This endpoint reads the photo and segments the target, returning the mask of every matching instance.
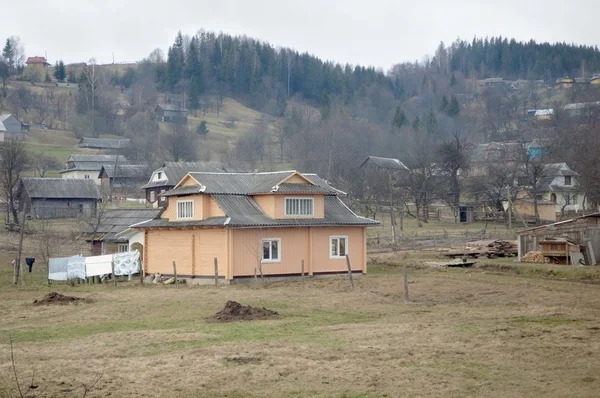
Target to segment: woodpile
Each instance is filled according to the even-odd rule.
[[[544,263],[544,257],[541,251],[530,251],[523,256],[521,260],[522,262],[537,263]]]
[[[487,251],[490,253],[518,253],[518,248],[516,242],[513,242],[501,240],[496,240],[487,245]]]

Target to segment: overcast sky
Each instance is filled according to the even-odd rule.
[[[387,70],[395,63],[420,59],[426,54],[432,54],[441,40],[448,44],[458,37],[471,39],[475,36],[504,36],[523,40],[575,42],[579,44],[596,45],[600,39],[598,32],[598,16],[595,0],[543,0],[412,0],[353,0],[339,1],[317,0],[138,0],[6,0],[2,7],[4,17],[0,26],[0,41],[11,35],[20,36],[28,56],[47,54],[50,63],[62,58],[66,62],[83,62],[94,56],[100,64],[112,62],[113,53],[116,62],[136,61],[146,56],[155,48],[167,49],[178,30],[191,36],[200,29],[254,37],[278,46],[292,47],[302,52],[307,51],[325,59],[346,63],[372,65]]]

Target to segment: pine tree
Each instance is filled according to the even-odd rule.
[[[8,38],[2,52],[2,56],[7,60],[10,67],[13,68],[15,67],[14,63],[15,51],[12,40]]]
[[[196,129],[196,133],[200,135],[201,135],[205,140],[208,133],[209,133],[209,129],[207,127],[207,122],[204,120],[202,120]]]
[[[460,106],[456,97],[452,96],[450,103],[448,107],[447,112],[448,116],[453,117],[457,117],[460,113]]]
[[[436,117],[434,112],[432,108],[430,108],[430,110],[427,116],[426,117],[426,130],[428,134],[434,134],[438,132],[438,125]]]
[[[49,73],[48,70],[46,70],[45,75],[45,82],[47,83],[51,82],[51,78]]]
[[[441,100],[440,111],[443,112],[445,111],[449,104],[448,100],[446,95],[444,93]]]
[[[392,120],[392,127],[393,127],[399,130],[405,125],[409,122],[407,117],[403,110],[398,106],[395,111],[394,116]]]
[[[61,60],[56,62],[55,67],[54,76],[58,82],[64,82],[64,81],[66,77],[66,68],[64,62]]]
[[[450,81],[450,86],[453,87],[457,84],[457,80],[454,73],[452,73]]]
[[[189,80],[189,97],[188,108],[195,110],[200,108],[200,97],[204,90],[204,78],[203,73],[204,73],[199,56],[199,44],[197,38],[193,37],[190,42],[188,50],[186,54],[184,77]]]
[[[412,124],[412,128],[415,132],[419,132],[420,130],[420,120],[419,116],[416,116]]]

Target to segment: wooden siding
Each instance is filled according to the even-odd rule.
[[[347,249],[351,262],[352,270],[366,273],[366,268],[365,253],[366,249],[365,234],[365,227],[322,227],[318,228],[311,228],[312,236],[312,250],[311,273],[343,272],[348,270],[345,258],[335,259],[330,259],[330,236],[348,236]]]
[[[302,176],[299,174],[294,174],[284,181],[286,182],[284,183],[301,184],[306,184],[308,183],[307,179]]]
[[[269,195],[274,197],[274,218],[278,219],[291,218],[285,216],[285,198],[314,198],[314,216],[295,216],[292,218],[324,218],[324,195],[301,195],[291,194],[289,195]]]
[[[168,204],[167,204],[164,212],[162,213],[161,218],[166,219],[170,221],[177,221],[177,201],[183,201],[192,200],[194,203],[194,220],[202,220],[204,212],[204,195],[192,195],[188,196],[178,197],[172,196],[168,198]]]
[[[207,204],[205,204],[205,218],[212,217],[221,217],[226,215],[222,209],[219,206],[216,200],[210,196],[206,195],[204,195],[207,199]]]
[[[258,268],[262,255],[262,239],[272,238],[281,240],[280,251],[280,262],[274,263],[262,263],[262,271],[264,275],[274,275],[297,274],[301,274],[301,261],[305,259],[305,269],[309,258],[308,249],[308,228],[276,228],[266,229],[233,229],[233,259],[232,257],[233,268],[232,272],[234,277],[254,275],[254,268]]]
[[[182,180],[181,182],[176,182],[177,185],[178,183],[177,187],[190,186],[199,186],[198,181],[197,181],[192,177],[188,175],[186,175]]]
[[[275,218],[275,201],[276,195],[257,195],[252,197],[265,214],[271,218]]]

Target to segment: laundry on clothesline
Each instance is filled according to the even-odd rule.
[[[85,258],[85,271],[86,277],[99,276],[113,273],[112,272],[112,267],[113,255],[104,255],[100,256],[93,256]]]
[[[114,275],[118,276],[123,275],[131,275],[139,272],[140,268],[140,255],[139,251],[135,250],[129,252],[117,253],[113,255],[114,269]]]
[[[77,279],[86,279],[85,266],[85,258],[81,256],[73,256],[68,258],[67,275],[68,280]]]
[[[58,281],[64,281],[68,280],[68,263],[69,257],[63,257],[61,258],[50,258],[49,263],[49,274],[48,279]]]

